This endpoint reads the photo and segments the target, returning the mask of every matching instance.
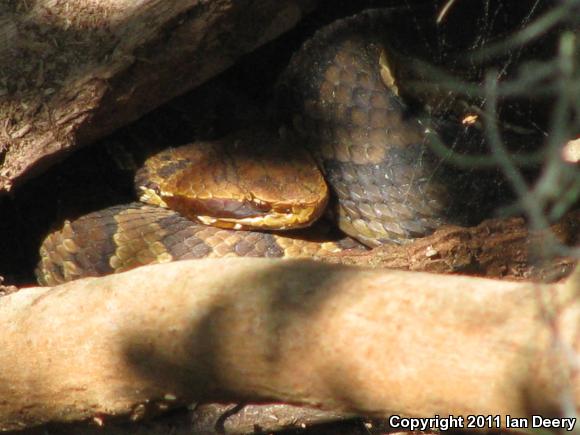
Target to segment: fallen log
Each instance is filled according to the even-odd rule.
[[[521,417],[539,414],[547,417],[562,414],[562,405],[580,398],[580,384],[572,369],[580,343],[577,334],[580,318],[578,272],[565,284],[544,285],[402,271],[374,270],[311,262],[250,259],[187,261],[151,266],[112,276],[86,279],[52,288],[27,288],[0,298],[0,398],[0,430],[15,429],[48,422],[80,420],[97,416],[130,416],[146,407],[208,401],[265,402],[276,401],[310,406],[345,413],[379,417],[395,414],[416,416],[486,414]]]
[[[63,2],[52,0],[42,0],[33,2],[12,2],[0,8],[0,150],[0,194],[58,160],[73,149],[92,142],[127,124],[174,97],[198,85],[232,65],[239,57],[279,35],[296,24],[304,12],[314,7],[314,0],[210,0],[113,0],[104,0],[85,2]]]

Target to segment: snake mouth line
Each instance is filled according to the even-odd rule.
[[[268,204],[260,200],[250,201],[241,201],[215,199],[207,201],[188,200],[189,205],[195,202],[195,206],[187,207],[187,211],[178,208],[182,214],[206,224],[224,228],[243,229],[276,230],[285,230],[303,228],[309,226],[320,217],[326,206],[326,201],[322,204]],[[175,203],[171,208],[176,209]]]
[[[139,199],[143,202],[175,210],[190,219],[198,221],[207,225],[212,225],[224,228],[243,229],[278,230],[299,229],[310,225],[321,216],[327,204],[327,197],[313,203],[296,203],[292,204],[278,203],[269,203],[258,198],[239,200],[225,198],[191,198],[147,187],[141,186],[142,193]]]
[[[287,213],[272,212],[271,213],[259,216],[242,218],[215,218],[207,216],[196,216],[196,219],[207,225],[212,225],[224,228],[229,228],[237,230],[248,229],[256,229],[277,231],[303,228],[311,225],[312,219],[302,219],[301,216],[291,212]],[[306,213],[310,216],[310,211]]]

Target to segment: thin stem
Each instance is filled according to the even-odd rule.
[[[522,46],[544,34],[565,19],[571,14],[580,13],[574,9],[580,6],[580,0],[568,0],[561,2],[559,7],[553,8],[535,21],[529,24],[509,38],[490,45],[479,50],[471,55],[470,58],[475,61],[483,61],[499,54],[505,54],[511,50]]]

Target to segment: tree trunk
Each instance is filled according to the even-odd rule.
[[[0,163],[0,194],[56,160],[66,152],[102,137],[176,96],[198,85],[230,66],[239,57],[292,27],[316,0],[95,0],[79,2],[64,2],[53,0],[40,0],[33,2],[9,2],[0,8]]]

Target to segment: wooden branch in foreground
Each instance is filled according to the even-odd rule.
[[[151,266],[113,276],[81,280],[53,288],[29,288],[0,298],[0,397],[11,399],[0,401],[0,430],[11,429],[48,422],[78,420],[99,415],[131,415],[147,405],[208,401],[261,402],[278,401],[370,416],[401,414],[416,416],[483,414],[526,416],[533,414],[548,416],[560,413],[563,398],[580,399],[580,381],[569,371],[569,362],[561,355],[574,355],[579,349],[578,271],[566,284],[543,285],[424,273],[366,269],[304,261],[250,259],[194,260]]]

